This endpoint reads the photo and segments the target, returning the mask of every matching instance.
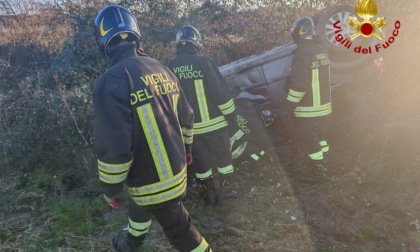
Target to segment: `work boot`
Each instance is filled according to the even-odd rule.
[[[207,204],[212,205],[216,205],[220,200],[219,192],[217,190],[214,185],[214,182],[212,178],[208,178],[210,179],[207,179],[199,181],[201,185],[200,192],[200,196]]]
[[[139,237],[135,237],[131,235],[126,231],[123,232],[121,232],[113,237],[112,239],[112,243],[115,250],[115,251],[120,252],[137,252],[143,243],[145,238],[145,234]]]
[[[220,197],[222,200],[226,199],[230,199],[240,197],[243,193],[243,192],[240,188],[239,184],[235,180],[233,172],[228,174],[221,174],[220,177],[221,181],[220,188]]]

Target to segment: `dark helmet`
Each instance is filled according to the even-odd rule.
[[[270,126],[276,119],[277,115],[273,112],[269,110],[263,110],[260,115],[261,119],[266,127]]]
[[[95,20],[94,33],[97,45],[101,51],[108,55],[108,47],[112,39],[119,35],[119,39],[123,40],[136,41],[139,46],[141,39],[140,32],[136,18],[126,9],[120,6],[115,5],[111,5],[104,8],[99,12]]]
[[[176,44],[179,45],[186,45],[187,42],[192,44],[198,49],[200,49],[202,45],[201,42],[201,36],[198,30],[194,27],[190,25],[183,25],[179,30],[176,35]]]
[[[315,29],[314,31],[315,26],[313,21],[311,18],[307,17],[301,17],[294,23],[290,31],[290,33],[295,43],[297,43],[302,39],[311,39],[314,34],[315,36]]]

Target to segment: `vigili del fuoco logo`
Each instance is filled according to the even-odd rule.
[[[335,39],[338,43],[342,44],[346,49],[353,49],[355,53],[370,54],[374,52],[379,52],[383,49],[386,49],[394,43],[398,35],[401,24],[400,20],[395,21],[392,33],[389,37],[385,38],[382,31],[382,28],[388,25],[384,17],[377,17],[377,7],[374,0],[359,0],[359,1],[356,7],[356,15],[359,17],[349,16],[346,25],[355,32],[348,37],[346,37],[340,32],[342,32],[340,20],[337,20],[333,25],[336,34]],[[357,39],[373,39],[373,37],[378,39],[380,42],[374,45],[364,47],[356,43]],[[352,45],[354,41],[356,45]]]

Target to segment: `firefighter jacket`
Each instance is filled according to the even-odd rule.
[[[258,154],[264,153],[264,149],[269,149],[271,145],[271,139],[267,136],[265,127],[258,113],[255,108],[254,102],[250,99],[240,96],[245,93],[242,93],[234,99],[236,107],[236,119],[237,127],[229,126],[231,152],[233,159],[245,159],[250,156],[255,161],[259,160]]]
[[[217,66],[208,58],[199,54],[199,50],[187,43],[188,45],[177,47],[177,56],[171,60],[168,65],[171,70],[177,75],[182,87],[189,102],[194,111],[194,134],[201,134],[215,131],[227,126],[229,121],[235,125],[235,106],[229,89],[223,77],[219,71]]]
[[[136,52],[136,45],[131,43],[117,47],[111,55],[112,65],[98,80],[95,87],[93,96],[94,106],[95,142],[98,161],[99,178],[103,186],[105,195],[113,197],[123,190],[124,181],[126,182],[130,195],[138,205],[152,207],[162,206],[162,204],[179,200],[184,196],[186,188],[186,150],[183,144],[192,145],[193,113],[180,87],[176,77],[166,66],[144,54],[140,55]]]
[[[294,108],[294,117],[311,118],[325,116],[330,114],[332,110],[331,101],[330,70],[330,64],[327,50],[318,39],[313,39],[311,40],[302,40],[298,43],[298,47],[294,52],[294,57],[289,78],[285,88],[286,88],[288,106],[292,111]]]

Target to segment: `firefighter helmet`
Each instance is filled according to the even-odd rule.
[[[260,116],[266,127],[270,126],[276,119],[276,114],[273,112],[269,110],[263,110],[260,115]]]
[[[140,32],[136,18],[126,9],[120,6],[115,5],[111,5],[104,8],[99,12],[95,20],[94,29],[94,33],[97,45],[100,50],[108,56],[108,47],[111,41],[116,42],[115,38],[119,35],[118,38],[124,40],[132,41],[136,41],[138,45],[140,45],[141,37]]]
[[[183,25],[179,30],[176,35],[176,44],[179,45],[186,45],[186,43],[190,43],[194,45],[197,49],[200,49],[202,45],[201,42],[201,36],[198,30],[194,27],[190,25]]]
[[[290,31],[290,33],[295,43],[297,43],[302,39],[311,39],[314,34],[315,36],[315,26],[313,21],[312,18],[306,17],[301,17],[294,23]]]

